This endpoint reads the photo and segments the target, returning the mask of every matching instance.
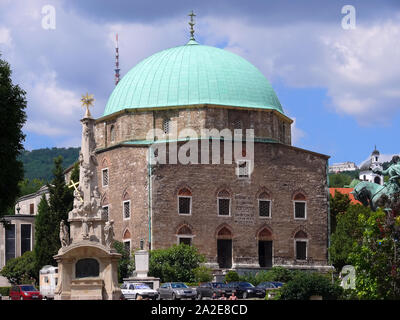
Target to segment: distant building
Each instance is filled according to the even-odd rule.
[[[346,171],[354,171],[358,169],[357,165],[353,162],[345,162],[341,163],[335,163],[330,166],[329,167],[329,172],[332,173],[336,173]]]
[[[373,169],[379,168],[381,172],[383,170],[382,166],[382,162],[380,159],[380,153],[375,147],[374,151],[371,153],[370,158],[366,161],[360,166],[360,170],[359,179],[362,181],[367,181],[383,185],[384,181],[384,179],[382,175],[378,173],[373,173]]]

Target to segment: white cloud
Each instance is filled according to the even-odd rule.
[[[295,117],[291,117],[291,118],[293,121],[292,126],[291,124],[292,138],[292,145],[296,145],[302,138],[306,136],[306,133],[301,129],[296,126],[296,119]]]
[[[0,45],[10,46],[12,40],[10,30],[4,27],[0,27]]]
[[[251,25],[239,20],[221,21],[208,17],[209,33],[206,40],[211,44],[227,42],[226,49],[241,55],[257,66],[269,80],[281,79],[290,86],[299,87],[313,87],[326,88],[328,95],[331,99],[331,106],[337,113],[351,115],[362,125],[385,125],[390,124],[394,114],[400,111],[399,95],[400,71],[400,41],[400,19],[386,21],[365,26],[360,25],[354,30],[345,30],[341,28],[339,22],[335,25],[316,23],[306,23],[276,27],[268,27]]]

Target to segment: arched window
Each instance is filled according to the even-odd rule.
[[[259,195],[258,200],[259,217],[264,218],[270,218],[271,216],[271,202],[269,194],[267,192],[263,192]]]
[[[183,244],[181,243],[191,246],[192,244],[192,239],[193,237],[191,228],[187,225],[183,225],[178,229],[177,234],[178,240],[178,244]]]
[[[191,191],[187,188],[183,188],[179,190],[178,195],[178,214],[183,215],[191,215],[192,203],[192,195]]]
[[[297,193],[294,197],[293,204],[294,202],[294,218],[297,219],[306,219],[307,217],[307,204],[306,197],[301,193]]]
[[[123,235],[123,239],[124,249],[131,254],[131,234],[129,230],[127,229],[126,229]]]
[[[217,202],[218,208],[217,207],[218,212],[218,216],[230,216],[231,214],[231,198],[230,193],[226,190],[220,190],[222,191],[218,192],[217,198]]]
[[[306,232],[302,230],[301,230],[296,233],[294,237],[295,239],[295,254],[296,260],[306,260],[307,258],[308,241],[308,237]]]

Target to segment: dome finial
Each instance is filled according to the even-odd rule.
[[[193,28],[195,24],[193,17],[195,17],[196,16],[193,11],[193,9],[190,14],[188,16],[192,17],[191,18],[189,23],[188,24],[190,25],[191,31],[190,29],[191,36],[190,40],[195,40],[194,35],[194,28]]]

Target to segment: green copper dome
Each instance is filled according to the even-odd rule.
[[[126,109],[137,108],[147,108],[207,104],[253,108],[274,109],[283,113],[282,107],[269,82],[256,67],[236,54],[218,48],[202,45],[192,40],[188,44],[159,52],[145,59],[129,71],[121,80],[113,91],[109,99],[104,112],[104,116]]]

